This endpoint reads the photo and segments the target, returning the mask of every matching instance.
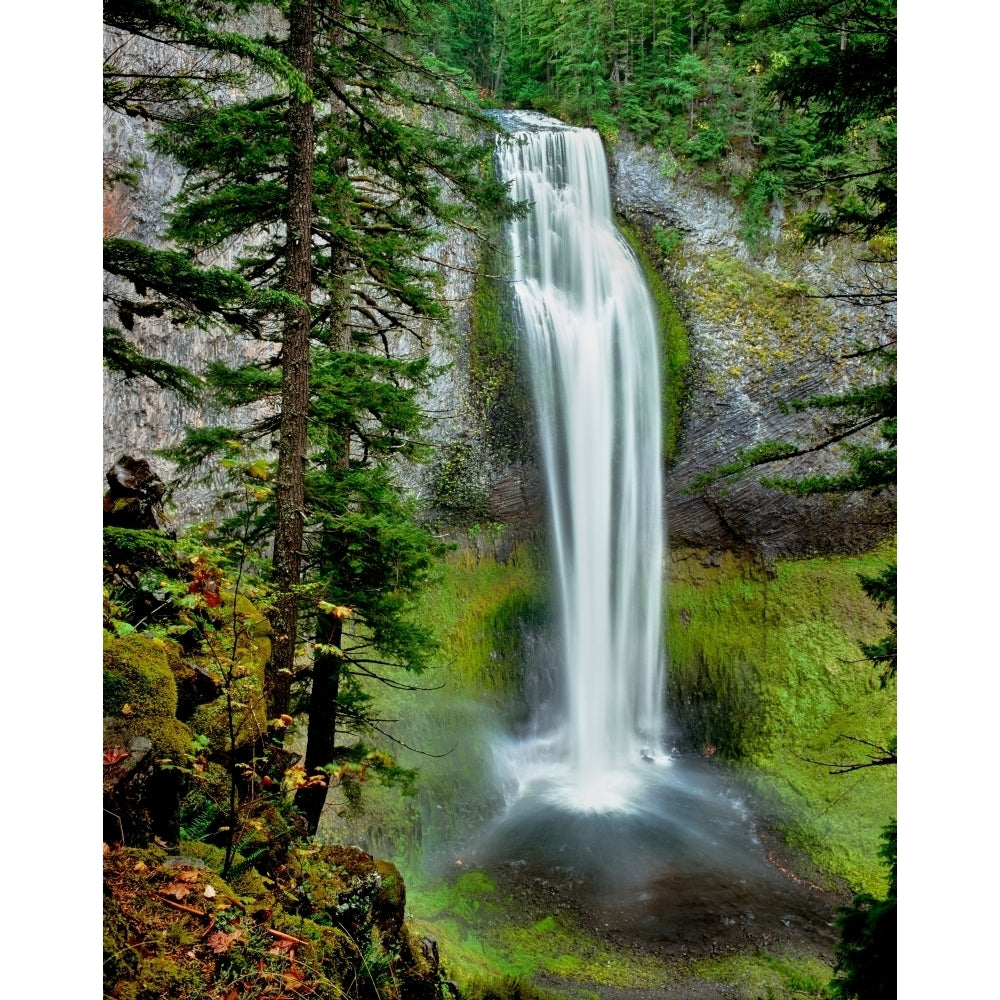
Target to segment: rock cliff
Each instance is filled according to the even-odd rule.
[[[672,161],[623,137],[609,154],[615,209],[644,233],[651,247],[661,246],[656,265],[672,291],[688,331],[691,355],[679,453],[665,473],[665,513],[671,542],[708,548],[749,550],[765,556],[862,549],[894,529],[893,497],[853,499],[792,498],[765,488],[753,477],[691,493],[691,479],[754,443],[771,438],[805,439],[816,428],[814,414],[783,415],[779,401],[839,390],[873,377],[865,359],[848,357],[859,342],[895,336],[894,304],[863,305],[849,299],[816,297],[841,292],[865,276],[865,247],[802,251],[786,239],[781,212],[772,213],[772,231],[764,249],[752,254],[740,234],[740,212],[731,198],[693,183]],[[435,252],[445,275],[444,295],[454,309],[451,328],[427,329],[423,347],[443,369],[426,401],[439,458],[431,467],[402,470],[408,485],[446,522],[457,508],[449,505],[446,486],[461,487],[463,520],[507,525],[511,537],[522,537],[545,523],[540,480],[533,458],[530,405],[510,397],[526,391],[519,377],[498,378],[499,391],[484,392],[483,382],[494,377],[471,357],[470,335],[476,291],[477,247],[467,233],[446,234]],[[107,114],[105,130],[105,232],[159,244],[164,229],[163,214],[181,181],[172,162],[147,150],[143,121]],[[154,386],[105,375],[105,470],[124,454],[148,457],[179,440],[185,427],[212,425],[224,417],[209,406],[193,406]],[[177,329],[161,318],[137,318],[130,335],[146,353],[199,370],[215,359],[237,364],[275,349],[271,344],[230,337],[218,331]],[[219,478],[204,485],[179,488],[173,497],[177,525],[209,517],[219,488]],[[824,452],[774,470],[780,474],[822,471],[837,460]],[[138,186],[112,180],[124,168],[137,171]],[[166,462],[154,460],[165,479],[172,472]],[[493,366],[517,367],[515,356]]]

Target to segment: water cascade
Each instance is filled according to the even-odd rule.
[[[559,610],[555,696],[539,681],[533,727],[497,747],[498,778],[504,790],[504,807],[455,855],[445,852],[443,864],[481,866],[548,910],[557,899],[586,913],[592,924],[664,952],[685,956],[707,946],[727,950],[787,939],[830,940],[829,911],[814,900],[814,887],[786,878],[768,860],[736,780],[706,758],[664,753],[663,565],[660,356],[654,311],[638,262],[612,223],[606,163],[598,135],[532,112],[498,112],[509,135],[498,139],[496,162],[515,199],[531,203],[531,211],[509,228],[513,300],[535,395],[541,456],[547,485],[554,585]],[[548,654],[534,665],[533,681],[546,676]]]
[[[655,311],[637,260],[612,221],[607,165],[599,135],[535,113],[517,112],[502,118],[511,135],[498,140],[496,157],[501,177],[510,182],[513,199],[532,203],[531,213],[509,226],[513,296],[534,392],[549,510],[565,700],[560,726],[538,739],[516,765],[522,791],[542,786],[578,810],[623,809],[645,763],[666,761],[661,752],[663,722],[662,567],[663,562],[660,355]]]

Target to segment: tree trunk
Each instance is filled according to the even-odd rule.
[[[299,598],[295,590],[301,578],[304,519],[304,480],[306,456],[309,389],[310,304],[312,291],[313,111],[311,101],[299,101],[293,93],[289,98],[288,129],[293,151],[289,158],[285,290],[298,298],[300,303],[288,308],[282,342],[282,378],[279,450],[276,489],[276,523],[273,560],[274,577],[278,595],[271,617],[273,629],[272,654],[266,679],[266,698],[269,718],[288,712],[297,633]],[[290,60],[310,85],[313,78],[314,40],[314,0],[291,0],[289,15]]]
[[[335,762],[339,687],[342,659],[332,652],[314,653],[312,687],[310,696],[306,751],[304,763],[307,775],[311,777],[316,774],[317,769]],[[302,787],[297,790],[294,801],[305,817],[309,836],[316,834],[327,794],[327,784]],[[332,615],[320,615],[317,621],[316,644],[340,648],[342,640],[342,621]]]
[[[304,765],[308,776],[314,776],[319,768],[335,763],[340,679],[343,659],[333,653],[314,651]],[[329,256],[325,287],[327,295],[325,306],[331,331],[330,350],[346,352],[352,348],[349,325],[351,296],[348,253],[344,248],[332,247]],[[327,472],[330,476],[342,475],[350,468],[351,448],[350,429],[327,427],[328,447]],[[295,804],[303,812],[310,837],[316,833],[327,796],[328,784],[300,788],[295,794]],[[318,646],[342,647],[343,622],[335,616],[321,613],[316,619],[315,640]],[[321,538],[317,545],[318,569],[321,577],[330,571],[323,558],[325,538]],[[333,162],[334,172],[342,178],[348,175],[348,160],[345,154]],[[350,221],[350,202],[345,197],[339,204],[341,223]],[[343,43],[340,31],[331,34],[331,45],[335,50]],[[343,109],[332,99],[329,112],[332,118]]]

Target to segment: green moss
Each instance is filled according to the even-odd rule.
[[[135,737],[145,737],[151,741],[154,759],[176,766],[184,766],[188,763],[194,734],[186,725],[175,718],[162,716],[144,716],[136,718],[107,719],[104,729],[104,745],[127,747]]]
[[[838,331],[838,324],[827,303],[812,295],[804,283],[780,279],[743,261],[732,254],[717,251],[701,255],[691,251],[700,266],[683,281],[690,311],[736,335],[712,341],[714,354],[705,364],[705,376],[709,385],[720,391],[732,380],[745,380],[754,391],[764,392],[770,388],[769,377],[798,360],[819,354],[826,360]]]
[[[105,634],[103,649],[104,681],[104,715],[111,717],[123,714],[134,717],[159,716],[174,716],[177,708],[177,686],[162,643],[134,633],[121,638]]]
[[[757,952],[751,955],[730,956],[697,962],[692,971],[698,978],[712,982],[724,983],[731,989],[726,994],[736,1000],[805,1000],[809,998],[827,998],[832,996],[829,985],[833,970],[817,959],[787,957]]]
[[[429,885],[418,880],[410,883],[409,917],[414,927],[437,938],[448,973],[463,987],[467,982],[482,990],[484,981],[500,976],[529,978],[542,973],[593,985],[639,988],[661,986],[670,978],[659,959],[620,953],[600,940],[568,914],[561,912],[536,918],[520,913],[519,903],[484,873],[471,869],[452,879]]]
[[[194,963],[184,964],[172,955],[148,957],[140,967],[135,981],[122,983],[115,995],[122,1000],[161,1000],[165,997],[194,999],[209,996],[213,984],[205,978],[200,967]]]
[[[871,643],[886,632],[886,616],[862,591],[857,574],[875,575],[895,555],[890,542],[870,554],[779,562],[769,574],[731,560],[705,567],[693,553],[675,552],[668,592],[668,684],[671,715],[692,747],[734,760],[757,790],[762,805],[793,846],[800,848],[830,876],[847,880],[854,889],[882,890],[885,875],[878,861],[879,832],[895,811],[895,768],[883,767],[837,776],[817,763],[864,759],[847,735],[883,744],[895,733],[895,689],[880,689],[876,672],[860,653],[859,643]]]
[[[477,697],[493,695],[497,705],[516,696],[520,690],[524,657],[524,635],[526,629],[540,625],[548,617],[547,603],[533,548],[522,544],[505,563],[489,557],[478,557],[468,551],[453,554],[444,562],[440,581],[426,593],[421,612],[442,639],[445,659],[450,665],[449,676],[467,692]]]
[[[619,219],[616,224],[628,240],[642,267],[646,282],[654,301],[658,320],[663,361],[661,387],[663,402],[662,428],[664,457],[669,462],[676,458],[679,449],[683,408],[689,395],[688,378],[690,351],[687,330],[683,320],[655,262],[657,255],[662,260],[666,253],[661,243],[658,252],[649,247],[637,227]]]
[[[468,527],[489,520],[490,514],[489,493],[485,482],[479,473],[482,462],[478,450],[466,440],[460,439],[446,444],[440,449],[433,490],[433,502],[439,518],[452,527]]]
[[[232,869],[239,872],[236,876],[231,875],[228,882],[235,894],[242,898],[251,898],[262,900],[268,896],[268,889],[265,880],[253,867],[246,863],[243,855],[237,852],[232,857]],[[180,855],[203,860],[215,873],[220,875],[225,865],[225,850],[214,845],[198,841],[182,840],[178,847]]]

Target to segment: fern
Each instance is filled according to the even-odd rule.
[[[229,880],[235,880],[256,867],[257,862],[267,854],[267,846],[257,843],[256,847],[249,838],[245,838],[236,847],[233,855],[234,859],[225,877]]]
[[[180,833],[181,839],[194,842],[206,842],[209,838],[209,833],[215,825],[220,815],[220,810],[214,802],[202,795],[198,794],[194,801],[188,801],[182,807]]]

